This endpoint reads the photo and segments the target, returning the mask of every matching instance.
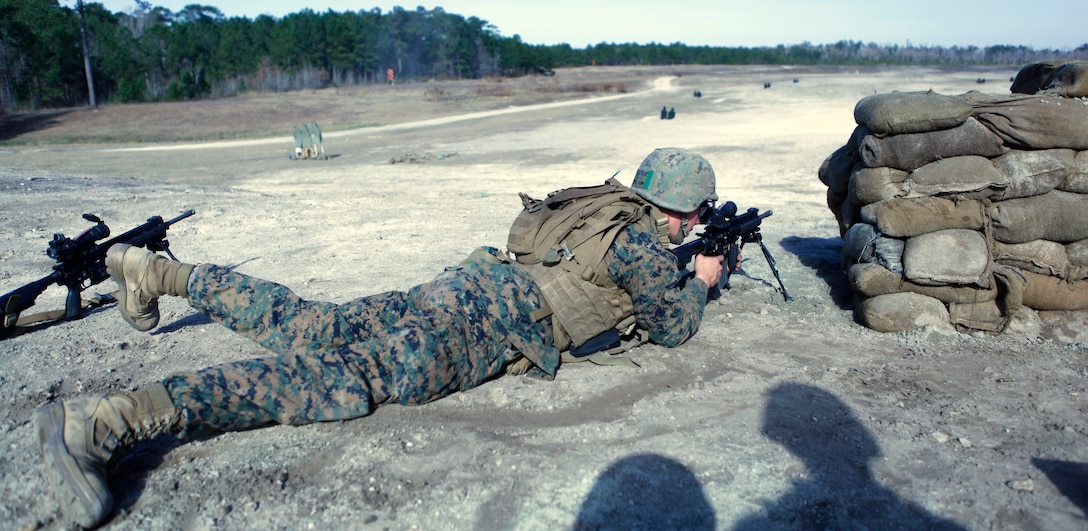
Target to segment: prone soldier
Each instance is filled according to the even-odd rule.
[[[239,361],[172,375],[132,393],[73,398],[40,406],[33,414],[44,462],[58,500],[71,519],[88,528],[102,523],[113,510],[113,498],[107,483],[110,465],[134,445],[165,433],[185,438],[276,423],[296,425],[364,417],[383,404],[420,405],[476,386],[504,372],[553,378],[560,365],[614,346],[620,338],[641,338],[670,348],[689,340],[701,323],[709,287],[720,282],[723,256],[695,255],[693,271],[680,270],[668,244],[679,244],[699,221],[699,212],[716,199],[714,170],[704,157],[681,148],[655,149],[639,166],[630,188],[611,178],[602,186],[561,190],[540,201],[522,195],[525,208],[512,227],[507,252],[484,246],[431,281],[408,289],[359,298],[342,304],[303,300],[286,287],[215,265],[180,263],[138,247],[114,245],[107,251],[106,267],[119,289],[118,306],[125,321],[138,330],[147,331],[159,324],[158,298],[165,295],[184,297],[192,307],[270,350],[272,357]]]

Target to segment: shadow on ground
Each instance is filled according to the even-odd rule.
[[[213,319],[202,313],[192,313],[182,318],[157,328],[149,333],[152,335],[168,334],[190,327],[201,326],[213,323]]]
[[[577,530],[634,529],[669,529],[716,530],[716,516],[696,476],[683,464],[671,458],[656,454],[637,454],[619,459],[599,475],[590,493],[583,502],[573,529]]]
[[[838,238],[824,238],[814,237],[806,238],[792,236],[784,238],[780,242],[782,248],[798,257],[799,262],[815,271],[816,276],[826,282],[830,289],[831,298],[838,307],[845,310],[853,308],[853,296],[846,277],[841,267],[842,240]]]
[[[761,431],[765,437],[783,446],[806,465],[806,473],[786,479],[790,489],[776,500],[763,500],[763,507],[738,522],[732,530],[792,529],[895,529],[962,530],[961,526],[901,497],[875,480],[870,464],[883,454],[877,440],[857,419],[851,408],[831,393],[810,385],[788,382],[774,386],[767,394]],[[684,464],[672,458],[657,454],[635,454],[616,461],[598,476],[592,489],[583,502],[573,529],[714,529],[718,527],[717,516],[707,497],[697,476]],[[1053,465],[1072,479],[1081,472],[1067,466]]]
[[[832,394],[815,386],[788,382],[774,386],[768,393],[763,417],[762,434],[780,444],[804,462],[807,473],[789,480],[790,490],[776,500],[768,501],[760,511],[740,521],[734,530],[795,529],[933,529],[956,530],[964,529],[953,522],[929,513],[922,507],[899,496],[876,481],[870,466],[882,453],[875,437],[858,421],[850,407]]]
[[[37,113],[22,113],[7,115],[0,115],[0,142],[14,139],[25,134],[50,128],[60,123],[59,118],[71,112],[70,110]]]
[[[152,471],[161,465],[164,459],[165,455],[182,444],[177,438],[171,435],[160,435],[151,440],[135,446],[118,464],[115,472],[109,479],[110,492],[115,496],[115,504],[106,522],[107,526],[112,519],[128,513],[139,501],[146,488],[148,478]]]
[[[1034,458],[1031,462],[1036,468],[1045,473],[1048,479],[1088,517],[1088,463],[1081,463],[1066,461]]]

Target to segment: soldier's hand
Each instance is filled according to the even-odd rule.
[[[723,270],[724,255],[712,256],[696,255],[694,263],[695,276],[705,282],[709,286],[717,286]]]

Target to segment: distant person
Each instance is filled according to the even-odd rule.
[[[483,246],[430,281],[409,289],[364,297],[341,304],[303,300],[286,287],[212,264],[182,264],[138,247],[116,244],[107,251],[106,268],[119,287],[118,304],[122,318],[139,331],[154,329],[159,323],[158,298],[165,295],[184,297],[192,307],[270,350],[271,357],[238,361],[169,376],[131,393],[73,398],[40,406],[33,415],[48,475],[64,511],[81,526],[99,526],[111,513],[114,500],[108,485],[109,468],[133,445],[166,433],[185,438],[281,423],[293,425],[361,418],[385,403],[420,405],[477,386],[505,372],[553,378],[564,355],[602,356],[633,328],[640,331],[635,342],[652,341],[669,348],[683,343],[698,331],[710,288],[720,281],[723,257],[696,256],[693,272],[679,271],[667,244],[679,244],[699,221],[699,212],[717,199],[714,170],[703,156],[677,147],[653,150],[641,163],[629,188],[612,179],[598,187],[560,191],[570,202],[547,219],[561,240],[539,239],[545,219],[532,215],[541,205],[524,196],[525,209],[512,227],[508,247],[521,247],[520,260],[496,248]]]
[[[667,114],[667,120],[671,120],[675,118],[675,110],[674,108],[670,108]]]
[[[668,110],[666,106],[663,106],[661,110],[660,117],[662,120],[667,119],[668,114]]]

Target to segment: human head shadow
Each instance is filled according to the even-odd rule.
[[[14,139],[25,134],[47,129],[59,123],[58,118],[72,111],[58,111],[31,113],[19,113],[8,115],[0,115],[0,142]]]
[[[816,276],[828,284],[832,300],[841,309],[853,309],[853,295],[846,276],[841,266],[842,242],[841,238],[823,238],[815,237],[805,238],[793,236],[789,236],[779,242],[782,248],[798,257],[799,261],[804,265],[814,270]]]
[[[929,513],[919,505],[902,499],[874,479],[869,463],[881,455],[879,443],[857,419],[848,405],[830,393],[814,386],[788,382],[774,386],[767,395],[763,419],[762,433],[785,448],[805,463],[808,473],[791,481],[791,490],[777,500],[768,503],[761,511],[740,521],[734,530],[775,529],[831,529],[854,528],[885,529],[964,529],[953,522]]]
[[[1088,463],[1081,463],[1057,460],[1033,458],[1032,463],[1036,468],[1043,472],[1054,486],[1080,509],[1088,517]]]
[[[685,465],[674,459],[658,454],[635,454],[616,461],[600,474],[589,494],[584,501],[572,529],[579,531],[594,530],[667,530],[671,529],[710,530],[716,529],[716,516],[697,478]]]

